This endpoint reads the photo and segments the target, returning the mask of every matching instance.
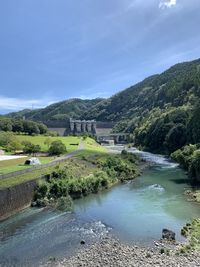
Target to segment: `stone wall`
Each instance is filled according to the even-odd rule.
[[[5,219],[29,206],[30,206],[32,199],[33,201],[34,191],[37,184],[37,179],[35,180],[29,181],[9,188],[1,189],[0,192],[0,221]]]

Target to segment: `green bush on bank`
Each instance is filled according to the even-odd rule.
[[[189,172],[190,177],[194,179],[194,183],[196,181],[200,181],[200,148],[199,144],[195,144],[197,145],[187,145],[181,149],[178,150],[171,154],[172,159],[173,159],[178,162],[181,166],[183,168]]]
[[[99,160],[98,163],[103,170],[106,171],[107,174],[112,177],[116,177],[121,181],[133,179],[135,176],[139,174],[137,171],[136,164],[135,166],[136,158],[133,154],[129,153],[122,152],[121,156],[111,156],[104,159]]]
[[[199,250],[200,248],[200,219],[194,219],[191,223],[187,223],[181,230],[181,234],[185,237],[189,238],[188,239],[187,245],[183,246],[181,250],[182,254],[184,251],[184,253],[191,250]]]
[[[72,205],[70,199],[75,199],[83,197],[88,195],[92,193],[97,193],[102,190],[110,187],[114,184],[118,182],[132,179],[136,177],[139,173],[135,164],[136,160],[135,156],[128,155],[112,155],[99,157],[99,158],[94,160],[95,167],[92,168],[90,173],[82,175],[79,173],[84,169],[86,163],[89,164],[88,160],[80,162],[81,164],[74,162],[63,167],[58,169],[55,169],[48,181],[40,183],[37,188],[35,195],[35,200],[37,205],[40,206],[52,205],[56,207],[60,205],[66,209],[71,209]],[[62,205],[60,203],[61,201]]]
[[[98,170],[91,174],[86,177],[70,177],[66,178],[66,175],[62,176],[64,170],[60,170],[55,177],[52,174],[52,178],[48,182],[44,182],[39,184],[35,195],[35,199],[38,206],[45,206],[52,203],[57,203],[57,200],[63,197],[69,199],[69,197],[73,199],[81,198],[82,197],[88,195],[92,193],[97,193],[103,189],[110,187],[114,182],[117,182],[117,179],[114,179],[108,176],[106,172]]]

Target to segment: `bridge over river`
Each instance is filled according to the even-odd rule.
[[[114,144],[120,143],[124,143],[128,142],[130,134],[129,133],[125,133],[121,132],[123,133],[117,133],[101,134],[96,134],[96,138],[97,142],[102,143],[116,143]]]

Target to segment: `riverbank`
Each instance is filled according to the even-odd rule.
[[[58,262],[54,259],[51,259],[45,266],[51,267],[55,266],[64,267],[78,267],[82,266],[93,267],[107,266],[112,267],[122,267],[126,266],[143,267],[157,266],[178,267],[195,267],[200,266],[200,255],[196,252],[192,252],[189,254],[184,254],[176,255],[175,250],[169,250],[168,254],[164,253],[161,253],[163,250],[159,248],[142,248],[137,246],[133,246],[124,244],[117,240],[111,237],[107,237],[96,243],[85,247],[74,256],[70,257]]]
[[[193,191],[189,190],[187,190],[185,191],[185,195],[188,196],[188,201],[192,201],[200,203],[200,189],[197,189]]]
[[[133,245],[128,245],[111,236],[107,236],[101,240],[92,244],[92,245],[83,244],[82,249],[76,252],[75,256],[67,257],[61,261],[57,261],[53,257],[45,266],[51,267],[55,266],[64,267],[72,267],[86,266],[90,267],[101,266],[117,267],[123,266],[146,267],[150,266],[193,267],[200,266],[200,253],[197,251],[192,251],[190,244],[190,239],[188,235],[188,241],[181,243],[176,242],[175,244],[171,243],[162,242],[162,241],[155,242],[155,246],[149,247],[150,248]],[[138,165],[141,172],[147,168],[151,167],[155,163],[151,163],[145,160],[141,160]],[[187,248],[190,246],[190,249]]]
[[[140,177],[134,179],[129,182],[119,183],[105,190],[100,190],[98,194],[89,194],[85,197],[74,200],[73,212],[62,212],[52,209],[29,209],[18,215],[11,217],[9,220],[2,222],[0,230],[2,234],[0,253],[0,265],[9,267],[18,266],[39,266],[52,259],[51,266],[80,266],[79,263],[83,266],[112,266],[111,259],[116,266],[121,259],[125,264],[122,266],[131,266],[132,262],[139,265],[142,260],[147,266],[152,262],[152,266],[156,266],[153,259],[157,257],[163,259],[163,257],[168,258],[168,249],[175,250],[165,245],[165,255],[161,255],[162,244],[155,244],[153,240],[159,240],[161,237],[162,229],[167,228],[176,233],[176,239],[179,243],[185,240],[180,233],[181,228],[185,225],[190,222],[192,218],[198,218],[200,214],[199,205],[194,202],[189,202],[184,194],[186,187],[189,191],[191,188],[187,183],[187,177],[185,173],[172,162],[167,160],[167,158],[145,152],[141,152],[144,159],[151,162],[155,162],[156,165],[145,170]],[[96,156],[87,156],[83,155],[71,160],[74,161],[70,165],[76,168],[71,170],[71,174],[76,175],[77,170],[76,163],[77,161],[79,171],[78,176],[82,175],[87,177],[88,164],[91,168],[92,173],[98,165],[92,163],[97,161]],[[112,252],[113,247],[112,242],[102,244],[102,237],[107,236],[107,232],[118,239],[123,243],[116,247],[116,251]],[[81,256],[82,262],[74,263],[69,263],[73,256],[75,259],[80,252],[84,254]],[[130,252],[137,244],[138,250],[134,253],[137,255],[135,260]],[[87,259],[82,258],[88,255],[92,265],[87,264]],[[100,249],[102,252],[99,259],[96,255]],[[108,264],[102,263],[102,259],[107,258]],[[106,154],[106,157],[102,156],[103,161],[110,155]],[[81,240],[85,241],[86,244],[80,245]],[[63,179],[55,179],[59,182],[63,182]],[[126,246],[127,242],[130,246],[130,250]],[[179,258],[175,258],[175,262],[179,262]],[[104,163],[99,159],[100,166]],[[126,264],[126,258],[131,261]],[[124,250],[124,257],[120,252]],[[80,163],[84,161],[85,167]],[[152,251],[148,247],[154,247]],[[70,171],[69,165],[66,170]],[[101,264],[95,261],[98,259]],[[170,263],[163,266],[170,266]],[[149,256],[149,251],[152,255]],[[92,256],[90,256],[90,249]]]
[[[89,157],[83,156],[81,159],[75,158],[68,161],[63,168],[59,168],[52,173],[49,179],[40,183],[36,189],[33,205],[38,207],[51,206],[56,207],[59,209],[67,211],[72,210],[73,200],[81,198],[91,194],[97,193],[103,190],[110,188],[120,182],[122,183],[133,179],[140,175],[138,168],[138,160],[136,156],[123,150],[120,155],[106,154],[102,155],[98,154],[87,156]]]

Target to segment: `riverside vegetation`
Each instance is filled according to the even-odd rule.
[[[89,101],[87,100],[83,101],[75,99],[63,102],[56,103],[45,108],[33,111],[23,111],[7,115],[12,118],[22,118],[24,115],[29,118],[40,121],[45,121],[44,114],[48,115],[48,119],[55,120],[65,118],[66,121],[69,115],[72,111],[75,118],[84,119],[95,119],[98,121],[116,122],[113,132],[126,132],[130,133],[135,144],[143,149],[158,153],[170,154],[186,145],[190,144],[194,145],[200,143],[200,119],[199,115],[200,109],[200,59],[192,61],[176,64],[161,74],[150,76],[137,84],[126,89],[107,99],[98,99]],[[83,112],[80,112],[80,106],[84,105]]]
[[[159,75],[154,75],[131,87],[122,91],[108,99],[100,99],[92,100],[88,102],[75,99],[54,104],[44,109],[32,111],[23,111],[16,113],[9,114],[9,118],[21,118],[25,115],[28,118],[38,121],[45,121],[46,119],[67,121],[72,113],[74,118],[79,119],[95,119],[98,121],[116,122],[113,132],[128,132],[132,136],[132,140],[137,147],[157,153],[163,153],[169,155],[175,160],[180,163],[183,168],[188,171],[191,181],[196,184],[200,181],[200,115],[200,58],[194,61],[177,64]],[[115,182],[109,174],[110,167],[106,171],[104,166],[91,163],[93,162],[88,156],[86,160],[81,159],[81,164],[91,164],[93,172],[84,175],[72,176],[72,178],[64,178],[65,169],[57,170],[63,174],[55,178],[52,173],[50,180],[40,187],[45,188],[43,194],[39,189],[40,194],[36,195],[36,202],[43,204],[57,203],[58,200],[64,202],[62,198],[66,198],[66,202],[71,203],[71,199],[77,196],[82,196],[90,192],[95,192],[95,186],[100,190]],[[197,233],[200,232],[200,224],[195,222],[187,225],[188,230],[184,229],[182,232],[186,231],[188,236],[193,232]],[[92,188],[82,190],[89,180],[89,175],[92,175],[97,184]],[[64,194],[60,193],[54,194],[51,188],[56,183],[56,188],[65,189]],[[106,176],[106,181],[109,181],[108,185],[104,187],[98,177],[100,171],[102,177]],[[69,189],[70,182],[79,191],[74,194]],[[195,193],[199,199],[199,193],[198,189]],[[74,109],[77,105],[79,109]],[[83,105],[83,109],[79,108]]]
[[[34,136],[18,135],[14,138],[19,138],[23,141],[27,141],[32,143],[36,145],[38,143],[41,147],[42,151],[48,151],[48,146],[45,142],[46,138],[50,139],[49,149],[51,144],[58,141],[62,141],[66,148],[68,153],[74,152],[76,149],[77,151],[76,154],[78,158],[95,154],[103,155],[108,153],[107,149],[106,149],[95,142],[95,140],[89,137],[70,136],[62,137],[48,137],[40,135],[38,136]],[[0,161],[0,171],[4,174],[17,171],[22,170],[29,168],[32,168],[32,172],[19,175],[15,175],[9,178],[3,179],[0,180],[0,189],[6,188],[28,181],[36,179],[37,177],[46,176],[50,175],[54,170],[56,166],[47,167],[40,169],[36,169],[32,166],[24,165],[25,158],[21,158],[17,159],[2,161]],[[43,165],[59,158],[50,156],[42,156],[38,157]],[[82,137],[84,140],[84,150],[77,150],[80,141]],[[62,167],[65,165],[65,162],[60,162],[58,161],[56,165]],[[2,133],[4,136],[5,132],[1,132],[0,133],[0,138]],[[6,135],[10,135],[7,132]]]
[[[136,156],[135,156],[124,151],[121,155],[110,155],[110,154],[86,156],[79,158],[69,160],[64,166],[56,169],[52,172],[49,178],[46,182],[40,182],[35,194],[34,205],[41,206],[53,206],[59,209],[70,210],[73,204],[72,200],[75,199],[80,198],[92,193],[97,193],[101,190],[106,189],[119,182],[122,182],[133,179],[139,175]]]
[[[194,219],[191,223],[187,223],[181,230],[181,234],[187,238],[188,240],[187,244],[182,247],[180,251],[182,253],[184,253],[191,250],[200,250],[200,219]]]
[[[200,182],[200,144],[190,145],[192,144],[188,145],[187,145],[171,154],[171,157],[181,165],[181,167],[188,171],[191,178],[193,182]]]

